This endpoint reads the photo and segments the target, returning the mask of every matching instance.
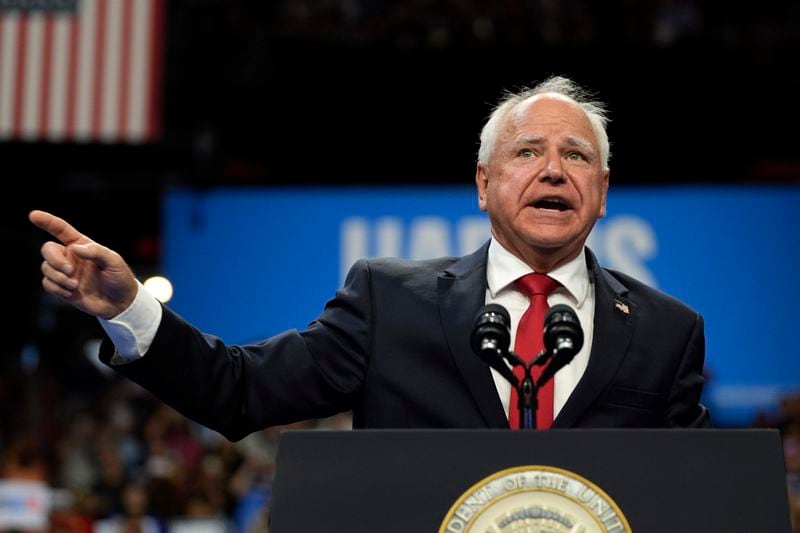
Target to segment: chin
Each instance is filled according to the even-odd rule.
[[[544,249],[559,249],[572,246],[576,242],[576,237],[562,234],[557,234],[549,232],[545,233],[528,234],[525,239],[526,243],[532,247]]]

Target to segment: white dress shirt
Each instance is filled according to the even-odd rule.
[[[132,304],[121,313],[109,320],[98,318],[101,325],[115,346],[115,353],[111,360],[111,364],[123,364],[131,362],[143,356],[147,351],[152,343],[161,321],[163,311],[158,300],[147,291],[142,284],[138,283],[138,292]]]
[[[590,282],[584,254],[583,253],[568,263],[547,274],[561,284],[548,298],[548,305],[566,304],[575,309],[584,332],[584,346],[570,364],[560,370],[554,378],[554,418],[558,414],[584,373],[587,365],[593,334],[594,304],[594,287]],[[163,313],[160,303],[140,285],[134,301],[126,310],[109,320],[99,319],[101,325],[117,350],[111,360],[111,364],[125,364],[136,360],[146,354],[157,332]],[[533,271],[528,265],[505,249],[492,237],[488,252],[486,303],[496,303],[505,307],[511,316],[511,344],[513,348],[518,323],[529,304],[529,298],[515,288],[514,281]],[[496,371],[491,369],[495,384],[507,417],[511,390],[510,383]]]
[[[574,259],[546,274],[561,284],[548,298],[548,305],[567,304],[575,310],[584,333],[584,345],[572,361],[555,375],[554,390],[554,418],[557,416],[581,378],[586,368],[592,343],[594,318],[594,286],[590,281],[584,253],[580,254]],[[500,304],[508,310],[511,320],[511,347],[515,344],[518,323],[529,306],[529,297],[515,288],[514,281],[534,271],[528,265],[505,249],[498,241],[492,238],[488,251],[486,303]],[[491,369],[495,384],[507,417],[508,417],[511,388],[510,383],[495,370]]]

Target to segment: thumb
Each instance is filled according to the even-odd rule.
[[[114,255],[110,249],[96,243],[86,243],[84,244],[77,244],[69,246],[69,250],[75,254],[79,258],[93,261],[102,268],[105,268],[111,266]]]

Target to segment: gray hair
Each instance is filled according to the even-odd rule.
[[[552,76],[541,83],[529,88],[525,88],[516,92],[508,92],[494,108],[480,135],[480,146],[478,154],[478,161],[482,163],[488,163],[491,157],[498,139],[501,128],[507,118],[513,114],[515,119],[524,109],[521,105],[543,96],[552,96],[570,101],[579,106],[587,115],[598,142],[601,160],[603,168],[607,170],[610,157],[610,145],[606,129],[608,120],[606,106],[601,102],[593,100],[590,93],[570,79],[560,76]]]

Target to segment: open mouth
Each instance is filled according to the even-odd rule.
[[[535,202],[533,205],[536,209],[541,209],[557,211],[566,211],[572,209],[572,206],[565,200],[561,198],[553,197],[545,197]]]

